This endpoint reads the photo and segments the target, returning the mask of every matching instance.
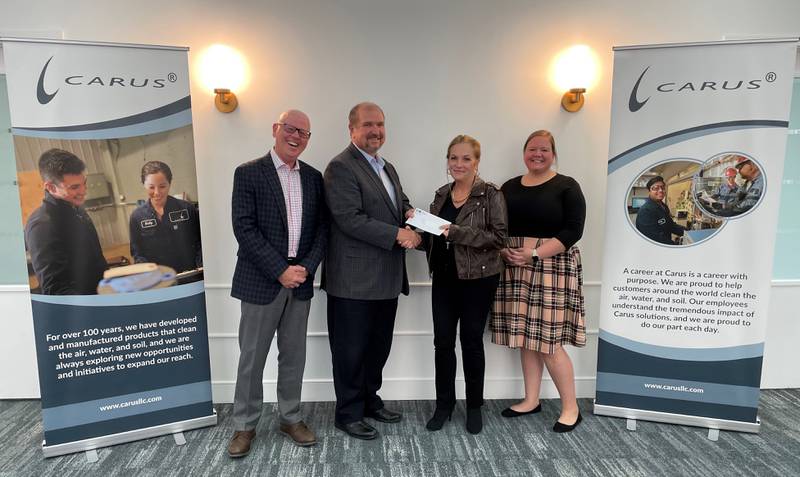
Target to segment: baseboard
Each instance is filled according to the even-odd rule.
[[[393,400],[431,400],[435,398],[434,378],[385,378],[380,394]],[[508,378],[487,378],[485,382],[484,398],[489,399],[513,399],[521,397],[523,392],[522,377],[510,377]],[[303,385],[302,400],[310,402],[335,401],[335,396],[332,379],[327,379],[305,379]],[[213,399],[215,403],[232,403],[235,389],[235,381],[212,381],[212,387]],[[595,377],[579,377],[575,379],[577,397],[582,398],[593,398],[595,394]],[[558,398],[558,393],[550,377],[542,380],[541,397],[545,399]],[[276,402],[276,380],[264,380],[264,402]],[[456,383],[457,398],[464,399],[464,383],[463,378],[457,378]]]

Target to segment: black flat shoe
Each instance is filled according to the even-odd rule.
[[[482,418],[481,408],[468,408],[467,410],[466,427],[467,431],[472,434],[477,434],[481,432],[483,427]]]
[[[338,422],[335,422],[335,427],[343,431],[352,437],[364,440],[371,440],[378,437],[378,431],[374,428],[362,420],[346,424],[342,424]]]
[[[553,431],[557,433],[564,433],[573,431],[581,422],[582,418],[580,411],[576,420],[573,424],[569,425],[561,423],[560,421],[556,421],[553,427]]]
[[[530,414],[540,413],[542,409],[540,402],[535,408],[529,411],[522,412],[516,411],[509,407],[505,409],[501,412],[501,416],[508,418],[518,417]]]
[[[402,418],[402,414],[399,412],[392,411],[384,407],[380,409],[366,412],[365,416],[376,420],[380,422],[389,423],[394,423],[399,422]]]
[[[443,426],[446,420],[451,420],[453,408],[447,409],[439,408],[437,407],[434,412],[433,416],[428,421],[426,425],[426,429],[430,431],[436,431],[440,430]]]

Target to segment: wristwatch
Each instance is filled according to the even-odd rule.
[[[539,258],[537,249],[535,247],[532,251],[532,264],[536,262]]]

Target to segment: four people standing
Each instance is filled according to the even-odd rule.
[[[236,429],[228,450],[232,457],[247,455],[261,412],[263,370],[272,335],[277,329],[279,353],[278,404],[282,431],[300,445],[315,444],[315,436],[301,420],[299,404],[305,355],[306,330],[314,270],[324,257],[321,286],[327,293],[328,328],[336,396],[335,427],[358,439],[375,439],[379,433],[365,418],[392,424],[403,419],[400,413],[386,408],[378,393],[391,347],[399,293],[408,294],[409,287],[405,261],[405,249],[425,248],[433,282],[432,295],[437,399],[435,412],[425,426],[430,430],[440,430],[455,406],[456,330],[459,323],[467,399],[467,431],[481,432],[485,362],[482,338],[493,299],[492,325],[494,342],[521,349],[526,398],[502,413],[508,417],[537,412],[542,369],[546,364],[562,398],[562,413],[553,430],[561,432],[573,429],[581,420],[576,401],[571,362],[562,345],[584,346],[585,333],[580,254],[574,245],[582,234],[586,206],[577,182],[551,170],[556,155],[553,137],[545,131],[534,132],[523,147],[528,174],[506,182],[502,192],[479,177],[480,143],[469,135],[456,136],[447,148],[447,168],[454,181],[437,190],[430,211],[449,221],[438,237],[426,233],[424,244],[419,234],[403,224],[414,213],[394,167],[378,153],[385,140],[385,116],[378,104],[366,102],[353,106],[349,116],[350,145],[328,163],[323,179],[315,169],[298,160],[311,135],[308,117],[297,110],[286,111],[273,126],[276,147],[265,156],[236,168],[232,209],[235,236],[240,245],[232,295],[243,301],[239,337],[241,350],[233,418]]]

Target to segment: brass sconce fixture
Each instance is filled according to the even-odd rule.
[[[565,111],[573,113],[579,111],[585,103],[585,93],[594,86],[597,80],[599,67],[596,56],[588,46],[582,45],[576,45],[562,51],[555,57],[551,67],[551,80],[557,91],[566,91],[561,98],[561,106]]]
[[[237,97],[227,88],[214,88],[215,98],[214,102],[216,107],[220,112],[229,113],[235,110],[238,105]]]
[[[206,90],[214,92],[214,103],[217,110],[224,113],[230,113],[236,110],[238,106],[238,98],[234,92],[239,93],[244,90],[249,79],[249,71],[247,63],[243,55],[235,49],[225,45],[217,44],[211,46],[202,52],[198,64],[198,75]]]
[[[562,96],[561,105],[563,109],[569,112],[576,112],[581,109],[585,101],[584,93],[586,92],[586,88],[572,88]]]

